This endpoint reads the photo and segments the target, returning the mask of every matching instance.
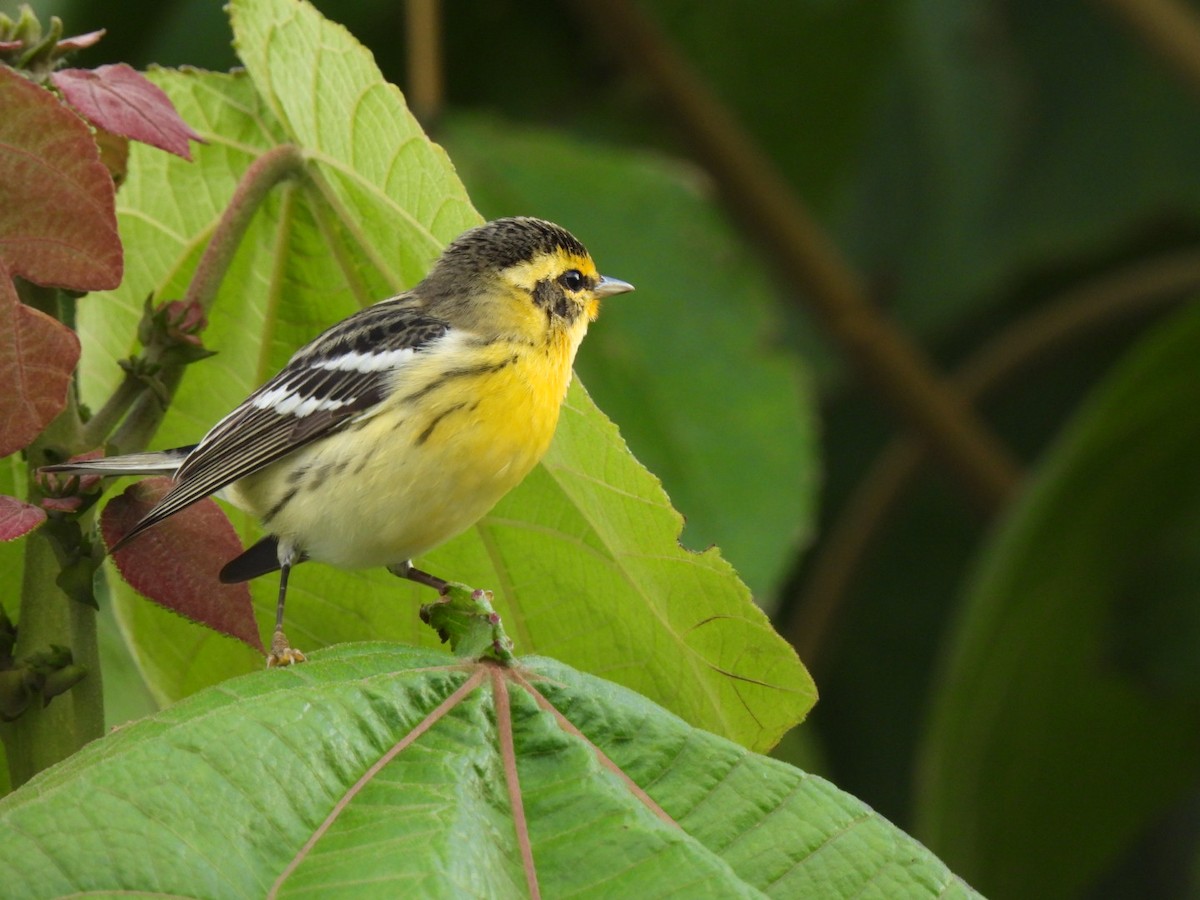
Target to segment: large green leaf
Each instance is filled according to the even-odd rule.
[[[921,785],[917,791],[920,835],[983,889],[1000,897],[1074,897],[1109,867],[1118,851],[1200,775],[1196,746],[1200,735],[1195,712],[1200,686],[1195,664],[1200,615],[1196,575],[1200,485],[1196,477],[1196,449],[1200,444],[1200,378],[1200,309],[1192,308],[1144,341],[1095,394],[1060,440],[980,563],[938,690],[923,750]]]
[[[156,79],[206,141],[192,167],[135,150],[118,211],[131,267],[124,286],[112,295],[89,298],[81,318],[89,399],[96,403],[116,381],[115,359],[128,354],[140,303],[151,290],[161,297],[178,296],[237,179],[250,163],[283,140],[302,146],[308,165],[306,177],[274,194],[257,216],[218,298],[205,339],[220,355],[190,368],[155,443],[160,447],[191,443],[277,367],[299,343],[361,304],[415,283],[444,242],[477,219],[444,153],[425,139],[394,88],[383,82],[367,53],[342,29],[295,0],[238,0],[232,7],[237,45],[248,75],[159,72]],[[421,561],[425,568],[492,590],[520,649],[553,655],[647,693],[695,723],[759,748],[768,746],[803,716],[815,697],[811,682],[791,650],[772,630],[730,568],[715,551],[692,555],[676,543],[682,524],[657,483],[630,455],[615,429],[575,386],[547,462],[472,531]],[[289,587],[289,637],[304,648],[381,635],[418,644],[432,639],[415,614],[429,592],[376,571],[345,574],[312,563],[297,571]],[[259,663],[245,649],[140,601],[123,585],[113,586],[125,634],[159,700],[173,699]],[[274,606],[274,579],[262,579],[253,590],[264,618]]]
[[[521,129],[514,124],[458,117],[444,124],[442,133],[477,204],[491,217],[533,211],[572,227],[613,273],[636,284],[639,293],[608,303],[577,366],[597,403],[618,421],[633,450],[660,478],[687,521],[684,543],[697,548],[717,543],[760,599],[771,600],[809,528],[815,506],[815,433],[811,405],[796,357],[781,346],[778,301],[760,266],[724,221],[693,169],[645,154],[582,143],[554,133]]]
[[[441,653],[378,643],[347,646],[316,654],[308,665],[231,680],[108,736],[0,801],[0,881],[10,899],[115,891],[210,897],[291,896],[528,897],[532,883],[547,897],[977,897],[916,841],[823,780],[696,729],[631,692],[546,659],[525,659],[517,669],[465,663]]]

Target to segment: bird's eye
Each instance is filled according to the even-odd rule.
[[[570,269],[562,274],[559,279],[560,284],[569,291],[579,291],[585,286],[586,280],[583,274],[577,269]]]

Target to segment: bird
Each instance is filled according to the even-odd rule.
[[[447,246],[424,279],[411,289],[358,310],[299,348],[285,365],[191,446],[45,466],[42,471],[108,476],[167,474],[174,480],[165,495],[108,550],[113,553],[154,526],[200,500],[217,493],[259,520],[266,535],[220,569],[219,581],[234,584],[279,570],[279,590],[268,667],[305,661],[284,635],[284,611],[290,570],[307,559],[349,569],[383,566],[394,574],[445,593],[451,582],[416,568],[412,561],[471,527],[528,474],[549,448],[570,381],[576,352],[603,299],[634,290],[630,283],[601,275],[585,246],[562,226],[532,216],[496,219],[466,231]]]

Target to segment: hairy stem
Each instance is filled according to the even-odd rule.
[[[173,397],[182,379],[183,365],[173,366],[164,366],[157,377],[162,392],[161,396],[139,382],[135,397],[130,404],[130,412],[117,430],[112,433],[109,443],[120,453],[136,452],[146,448],[157,431],[167,410],[167,405],[161,397]]]
[[[51,538],[43,531],[37,531],[26,540],[22,600],[17,643],[14,656],[19,659],[57,644],[71,649],[74,662],[87,670],[87,675],[79,683],[44,707],[36,700],[16,721],[0,725],[0,736],[4,743],[12,786],[20,786],[40,771],[70,755],[85,744],[103,735],[104,713],[95,609],[67,596],[55,583],[60,563]]]
[[[247,168],[221,218],[188,286],[184,301],[199,303],[206,312],[210,309],[225,275],[254,216],[270,191],[281,181],[304,174],[304,158],[300,149],[293,144],[282,144],[266,152]]]
[[[137,377],[127,373],[123,380],[101,408],[85,424],[82,431],[82,444],[85,449],[92,449],[104,443],[117,425],[145,390],[145,386]]]

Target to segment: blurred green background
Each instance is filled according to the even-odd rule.
[[[638,293],[609,303],[579,357],[581,378],[687,517],[686,545],[719,544],[814,672],[823,699],[783,749],[914,833],[979,890],[992,897],[1200,897],[1200,320],[1192,300],[1200,286],[1200,5],[1179,0],[906,0],[767,0],[752,4],[667,0],[630,2],[315,0],[367,45],[450,155],[484,215],[528,213],[558,220],[586,241],[604,272],[635,282]],[[229,68],[237,63],[218,0],[34,3],[39,16],[61,15],[70,34],[105,26],[107,38],[77,61]],[[987,452],[954,456],[931,411],[947,409]],[[867,328],[820,271],[852,272],[851,292],[879,314]],[[891,348],[938,376],[906,394]],[[970,472],[991,453],[1003,476],[982,492]],[[938,399],[946,385],[970,398],[979,417]],[[795,221],[816,227],[818,253],[796,242]],[[426,6],[441,13],[434,31],[418,24]]]

